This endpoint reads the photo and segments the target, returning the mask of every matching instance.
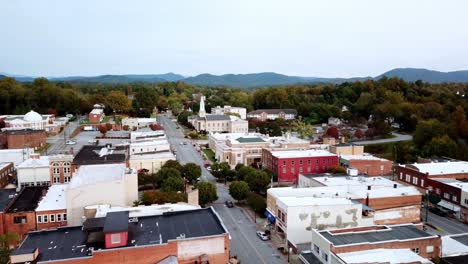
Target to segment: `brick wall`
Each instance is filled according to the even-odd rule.
[[[380,243],[374,243],[366,244],[335,247],[331,244],[331,251],[337,254],[351,252],[383,248],[388,249],[410,249],[419,248],[420,252],[419,254],[421,257],[431,259],[440,256],[441,245],[441,241],[440,237],[435,237],[433,238],[421,239],[417,240],[405,241],[399,241]],[[427,246],[434,246],[434,252],[430,253],[426,251]]]
[[[44,211],[36,212],[36,222],[38,218],[38,216],[42,216],[42,219],[44,219],[43,216],[47,214],[47,222],[43,222],[41,223],[37,222],[37,230],[49,229],[53,229],[67,225],[67,221],[63,219],[63,214],[66,214],[66,209],[62,209],[64,210],[56,210]],[[56,216],[59,214],[61,216]]]
[[[43,130],[38,130],[30,133],[24,134],[7,134],[6,137],[6,144],[8,149],[17,149],[21,148],[30,147],[32,148],[45,146],[46,142],[46,132]]]
[[[6,186],[9,182],[13,180],[13,178],[8,175],[10,174],[14,175],[14,170],[13,163],[10,163],[10,164],[6,166],[2,169],[0,169],[0,188],[2,188]]]
[[[29,212],[13,213],[5,213],[4,216],[4,226],[5,232],[13,232],[19,234],[21,240],[23,239],[28,232],[36,230],[36,219],[34,210]],[[26,223],[22,224],[18,224],[14,223],[15,216],[16,217],[22,217],[25,216],[26,218]]]
[[[357,169],[360,174],[366,174],[369,176],[376,176],[391,175],[392,173],[392,168],[393,164],[391,161],[387,160],[384,161],[380,160],[359,160],[355,159],[353,160],[349,160],[349,167]]]
[[[72,260],[53,262],[59,264],[63,263],[66,264],[83,264],[106,263],[112,263],[131,264],[135,263],[142,264],[153,264],[158,262],[169,256],[177,256],[178,252],[177,241],[172,241],[166,244],[143,247],[131,247],[110,249],[108,250],[94,251],[91,258],[76,259]],[[230,248],[228,234],[224,235],[225,245],[225,250],[223,254],[213,254],[207,256],[210,264],[224,264],[228,262],[229,258],[229,250]],[[200,257],[194,258],[187,259],[179,259],[179,264],[192,264],[196,261],[200,262]],[[200,241],[205,239],[196,239]]]

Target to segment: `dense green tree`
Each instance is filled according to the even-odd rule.
[[[176,192],[181,191],[181,193],[184,189],[184,181],[182,177],[178,176],[170,176],[163,181],[161,185],[161,191],[166,192]]]
[[[127,96],[123,93],[119,91],[112,91],[107,94],[105,101],[106,106],[110,107],[114,112],[121,113],[126,113],[130,112],[131,108],[131,103]]]
[[[182,175],[187,181],[192,182],[194,181],[202,175],[202,172],[201,167],[194,163],[188,163],[184,165],[183,166],[182,171]]]
[[[433,137],[430,142],[424,146],[422,151],[424,155],[425,156],[429,157],[434,156],[450,156],[457,152],[457,148],[458,148],[457,144],[448,136],[446,135],[442,135],[444,136],[437,137]]]
[[[246,199],[249,192],[249,186],[246,182],[242,181],[233,181],[229,186],[229,193],[235,200],[239,201],[244,200]]]
[[[160,187],[161,188],[165,180],[169,178],[182,178],[180,172],[177,170],[173,168],[163,167],[165,168],[162,168],[157,172],[155,176],[156,176],[155,180],[159,188]]]
[[[218,179],[224,179],[227,173],[230,169],[230,167],[228,163],[227,162],[223,162],[219,163],[218,162],[214,162],[211,166],[211,172],[215,178],[216,177]]]
[[[199,202],[201,206],[205,206],[206,204],[211,203],[217,200],[218,199],[217,192],[216,188],[214,184],[209,182],[200,182],[195,185],[196,189],[198,189],[199,193]]]
[[[440,121],[433,119],[425,121],[422,121],[417,124],[416,129],[414,135],[414,142],[418,147],[422,148],[425,144],[429,142],[435,137],[439,137],[443,136],[446,132],[446,128],[445,127]]]
[[[172,168],[176,170],[180,173],[182,173],[183,169],[183,166],[176,160],[169,160],[161,167],[164,168]]]
[[[18,234],[17,233],[7,232],[7,233],[0,235],[0,263],[10,263],[10,261],[9,257],[11,253],[14,250],[9,246],[11,245],[19,242],[20,238]]]
[[[245,180],[248,175],[255,175],[257,172],[258,171],[254,168],[250,166],[242,166],[237,172],[237,180],[241,181]]]
[[[251,207],[254,212],[260,214],[261,216],[265,212],[267,204],[266,203],[266,199],[257,193],[251,192],[247,194],[247,204]]]
[[[248,185],[251,191],[259,193],[262,193],[266,191],[267,186],[271,183],[271,179],[270,175],[269,175],[263,171],[258,171],[254,174],[247,174],[244,180],[248,183]]]

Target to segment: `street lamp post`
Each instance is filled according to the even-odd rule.
[[[426,211],[425,218],[425,222],[427,225],[428,219],[428,204],[429,194],[429,190],[427,190],[425,191],[426,197],[426,204],[425,208],[426,206],[425,211]]]

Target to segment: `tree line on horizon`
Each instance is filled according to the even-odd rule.
[[[206,109],[213,107],[227,105],[245,107],[249,111],[256,109],[281,108],[293,108],[297,110],[303,124],[319,124],[327,121],[329,117],[337,117],[354,126],[366,125],[377,132],[384,134],[390,132],[392,124],[398,124],[400,131],[415,135],[411,146],[401,146],[412,153],[424,156],[445,156],[468,160],[468,123],[467,119],[468,103],[468,83],[456,83],[432,84],[420,81],[406,82],[399,78],[383,78],[376,80],[349,82],[338,84],[302,84],[266,87],[253,89],[245,89],[226,87],[212,87],[188,84],[183,82],[164,82],[156,84],[144,83],[102,84],[98,83],[52,82],[44,78],[39,78],[29,83],[21,83],[11,78],[0,79],[0,114],[23,114],[32,109],[41,113],[51,112],[61,115],[69,113],[76,114],[87,114],[97,102],[106,105],[105,114],[118,113],[134,116],[150,116],[155,106],[160,110],[171,109],[174,114],[187,116],[198,111],[198,94],[206,95]],[[189,108],[194,112],[186,112]]]

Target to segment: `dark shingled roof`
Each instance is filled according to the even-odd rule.
[[[347,245],[351,244],[364,243],[370,243],[387,241],[394,240],[404,240],[420,238],[432,237],[434,236],[422,230],[417,229],[414,225],[404,225],[402,226],[391,226],[386,229],[370,230],[366,232],[363,231],[359,232],[339,233],[333,234],[328,231],[324,231],[318,232],[323,236],[335,246]]]
[[[188,239],[227,234],[227,232],[222,225],[219,218],[212,208],[204,208],[195,210],[166,213],[162,215],[139,217],[137,222],[128,223],[128,216],[126,222],[129,234],[128,241],[132,241],[125,247],[132,247],[158,245],[166,243],[170,240],[187,238]],[[87,243],[87,231],[83,230],[81,226],[75,227],[67,227],[54,230],[30,232],[18,249],[30,249],[39,248],[38,262],[43,261],[64,260],[72,258],[90,257],[91,247],[95,250],[105,251],[103,242]]]
[[[106,233],[119,232],[128,231],[128,227],[129,213],[128,211],[119,211],[117,212],[111,212],[107,213],[105,219],[103,232]]]
[[[468,263],[468,255],[460,255],[462,256],[446,257],[445,257],[441,259],[443,261],[440,263],[453,264],[464,264]]]
[[[47,186],[40,186],[36,187],[25,187],[16,198],[12,204],[7,208],[6,212],[11,213],[31,211],[35,210],[39,202],[41,197],[44,195],[48,188]]]
[[[97,146],[85,145],[81,149],[74,158],[73,163],[77,165],[88,165],[99,164],[120,163],[124,163],[127,158],[127,146],[118,146],[109,150],[108,154],[101,157],[99,153],[105,146]]]
[[[204,117],[195,116],[196,119],[197,117],[197,120],[204,120],[206,119],[208,121],[217,121],[230,120],[230,116],[226,115],[207,114],[206,114],[206,116]]]
[[[15,197],[12,197],[10,198],[11,195],[15,195],[15,189],[0,189],[0,211],[3,212],[9,204],[14,198]]]
[[[264,112],[268,114],[278,114],[282,112],[286,114],[292,114],[297,115],[297,110],[295,109],[257,109],[259,110],[252,111],[248,113],[248,115],[252,115],[261,114]]]

